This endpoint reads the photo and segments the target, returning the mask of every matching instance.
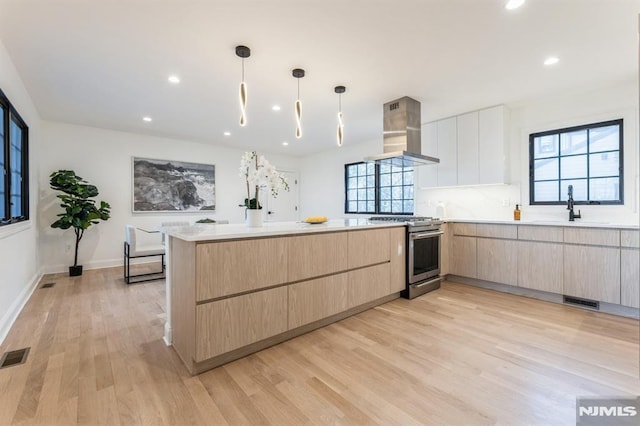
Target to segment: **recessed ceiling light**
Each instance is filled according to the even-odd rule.
[[[513,10],[518,8],[522,6],[525,2],[525,0],[508,0],[505,5],[505,9],[509,10]]]
[[[283,147],[284,146],[288,146],[289,144],[289,143],[285,141],[286,142],[282,142]]]
[[[151,122],[152,120],[152,118],[147,116],[145,116],[144,118],[143,116],[143,121],[147,122]]]
[[[168,78],[168,81],[173,84],[177,84],[180,83],[180,78],[178,76],[174,75],[170,75]]]
[[[280,111],[281,109],[282,108],[278,105],[273,105],[272,108],[273,111]]]
[[[224,136],[229,136],[232,134],[228,131],[226,131],[222,134],[224,134]]]
[[[554,56],[553,56],[545,59],[544,64],[546,66],[548,66],[556,64],[559,62],[559,58]]]

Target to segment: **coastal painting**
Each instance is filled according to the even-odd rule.
[[[133,157],[133,212],[183,212],[207,210],[215,210],[215,165],[166,160],[161,160]]]

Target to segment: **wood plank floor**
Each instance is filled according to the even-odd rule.
[[[42,282],[56,282],[53,288],[36,290],[1,347],[1,352],[31,346],[27,364],[0,369],[0,425],[146,424],[153,425],[295,424],[436,424],[440,425],[529,424],[575,425],[575,396],[586,395],[640,395],[639,368],[639,321],[446,282],[441,289],[413,300],[397,300],[192,378],[171,348],[162,342],[164,315],[164,280],[125,286],[119,268],[85,272],[83,277],[48,276]]]

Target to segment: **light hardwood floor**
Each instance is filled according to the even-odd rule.
[[[0,369],[0,424],[34,424],[209,425],[240,424],[436,424],[440,425],[527,424],[575,425],[575,397],[579,395],[639,395],[639,325],[637,321],[447,282],[439,290],[413,300],[399,299],[192,378],[173,350],[162,343],[164,312],[164,281],[125,286],[118,268],[86,272],[82,278],[48,277],[42,282],[57,282],[54,288],[36,290],[0,349],[4,351],[31,346],[27,364]]]

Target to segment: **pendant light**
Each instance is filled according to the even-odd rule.
[[[250,57],[251,52],[249,47],[244,46],[240,45],[235,48],[236,55],[242,59],[242,69],[240,89],[239,91],[241,112],[240,122],[240,126],[246,126],[246,115],[247,93],[247,88],[246,84],[244,80],[244,59]]]
[[[337,131],[337,143],[340,148],[343,144],[344,133],[343,130],[344,126],[341,105],[341,96],[346,90],[345,86],[335,86],[334,90],[339,96],[338,122]]]
[[[305,70],[297,68],[292,70],[292,74],[298,81],[297,85],[298,89],[297,94],[297,99],[295,103],[296,128],[296,138],[302,138],[301,119],[301,109],[300,92],[299,88],[300,78],[303,78],[305,75]]]

